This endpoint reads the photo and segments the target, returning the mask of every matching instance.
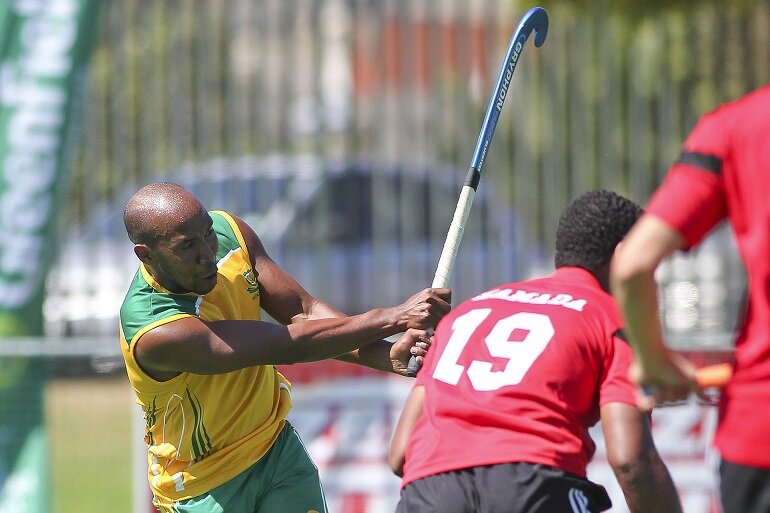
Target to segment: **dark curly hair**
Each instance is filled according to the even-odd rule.
[[[616,247],[643,212],[642,208],[632,201],[611,191],[603,190],[594,190],[586,193],[573,200],[561,215],[556,232],[555,251],[555,268],[570,266],[578,267],[594,272],[609,262]]]

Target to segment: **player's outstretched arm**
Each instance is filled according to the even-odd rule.
[[[412,388],[403,408],[396,426],[388,451],[388,459],[389,465],[394,474],[402,477],[405,458],[406,447],[414,426],[422,413],[425,391],[424,386],[416,386]]]
[[[283,324],[289,325],[311,320],[346,317],[343,313],[327,303],[319,300],[302,287],[294,278],[270,258],[258,236],[243,220],[233,216],[242,233],[259,281],[262,307],[272,317]],[[411,356],[423,357],[430,343],[426,334],[412,333],[405,333],[394,343],[382,339],[335,357],[339,360],[364,366],[374,369],[406,376],[406,367]],[[450,299],[448,289],[445,299],[448,305]]]
[[[685,399],[690,392],[696,388],[693,370],[679,365],[663,342],[663,332],[658,315],[657,286],[654,275],[656,268],[664,258],[685,246],[684,237],[653,215],[645,214],[637,222],[617,249],[611,264],[610,283],[613,294],[617,300],[625,319],[625,332],[633,349],[636,362],[632,378],[650,395],[640,395],[640,407],[650,410],[654,404]]]
[[[450,308],[444,297],[446,292],[429,288],[415,294],[397,307],[375,309],[352,317],[311,320],[284,326],[261,321],[229,320],[206,323],[195,317],[185,317],[154,328],[137,340],[134,350],[138,362],[147,373],[157,379],[169,379],[179,373],[216,374],[229,372],[256,365],[287,364],[320,360],[337,356],[411,328],[423,330],[432,328]]]
[[[634,406],[628,404],[613,402],[601,406],[601,420],[606,444],[608,460],[622,489],[631,513],[681,513],[682,509],[673,481],[654,444],[650,429],[649,414],[640,411]]]

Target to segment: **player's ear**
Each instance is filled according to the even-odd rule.
[[[150,248],[144,244],[134,244],[134,252],[141,262],[146,263],[151,262]]]

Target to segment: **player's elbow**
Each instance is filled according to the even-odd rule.
[[[609,461],[611,467],[618,481],[624,488],[628,485],[642,481],[646,472],[644,470],[646,465],[641,460],[634,460],[630,458],[610,458]]]
[[[632,450],[620,451],[608,451],[608,461],[616,477],[618,482],[624,490],[633,489],[647,489],[651,482],[655,481],[654,477],[658,471],[659,457],[653,452],[649,450],[631,451]]]
[[[648,453],[635,460],[625,457],[609,461],[618,482],[626,498],[631,513],[655,512],[678,513],[682,512],[681,506],[676,489],[668,471],[657,453]]]
[[[625,481],[638,481],[645,473],[645,469],[650,467],[651,462],[654,458],[654,449],[640,443],[624,442],[626,443],[607,443],[607,460],[614,472],[620,482]]]
[[[403,477],[404,456],[403,451],[398,450],[391,445],[388,452],[388,463],[392,471],[395,475],[399,477]]]

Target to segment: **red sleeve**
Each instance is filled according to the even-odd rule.
[[[662,184],[653,195],[647,208],[648,212],[661,219],[685,238],[690,248],[702,240],[705,236],[727,214],[722,167],[722,162],[727,152],[727,143],[726,132],[719,121],[721,108],[702,117],[685,142],[680,160],[672,166]]]
[[[636,387],[631,381],[628,374],[633,357],[631,349],[628,343],[616,336],[613,336],[613,350],[611,354],[611,361],[608,362],[609,366],[605,376],[600,385],[599,398],[599,406],[609,403],[614,402],[636,405]]]
[[[720,177],[687,164],[675,164],[672,168],[662,184],[653,195],[647,208],[647,212],[659,218],[684,237],[689,248],[701,241],[705,236],[726,214],[726,205]]]

